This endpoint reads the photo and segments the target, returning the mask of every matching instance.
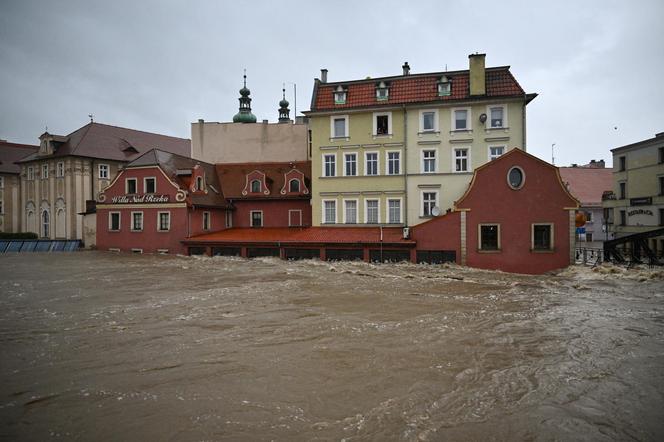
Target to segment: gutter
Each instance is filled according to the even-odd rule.
[[[407,120],[408,114],[407,109],[405,103],[402,106],[403,111],[404,125],[404,183],[405,190],[404,201],[404,223],[405,227],[408,227],[408,165],[407,161],[408,157],[407,151],[408,153],[408,125]]]

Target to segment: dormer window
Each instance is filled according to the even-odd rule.
[[[379,101],[383,101],[388,100],[389,96],[389,89],[388,85],[384,82],[381,81],[381,82],[376,85],[376,99]]]
[[[297,179],[291,179],[289,182],[289,192],[300,192],[300,181]]]
[[[437,81],[437,86],[438,96],[447,96],[451,95],[451,80],[449,80],[447,76],[442,76],[438,82]]]
[[[251,183],[251,192],[254,193],[260,193],[261,191],[261,182],[258,180],[253,180]]]
[[[196,190],[198,191],[202,191],[203,189],[203,178],[202,176],[198,176],[197,178],[196,176]]]
[[[343,87],[344,86],[339,85],[335,90],[334,94],[334,98],[335,104],[346,104],[347,92]]]

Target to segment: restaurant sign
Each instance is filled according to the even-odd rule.
[[[144,195],[126,195],[116,196],[112,197],[112,203],[117,204],[132,204],[155,203],[169,203],[169,195],[164,195],[146,194]]]

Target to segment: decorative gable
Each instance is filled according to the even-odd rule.
[[[189,185],[189,189],[192,194],[207,194],[208,192],[206,181],[205,170],[198,164],[192,168],[191,180]]]
[[[279,194],[286,195],[305,195],[309,194],[309,190],[306,185],[305,180],[305,174],[297,169],[293,168],[284,174],[284,184]]]
[[[266,180],[266,174],[258,170],[254,170],[245,176],[245,185],[242,191],[242,196],[253,195],[270,195],[270,191],[267,185]]]

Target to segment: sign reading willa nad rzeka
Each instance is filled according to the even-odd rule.
[[[156,203],[168,203],[170,199],[168,195],[164,195],[147,194],[143,195],[125,195],[115,196],[111,198],[111,202],[115,204],[133,204]]]

